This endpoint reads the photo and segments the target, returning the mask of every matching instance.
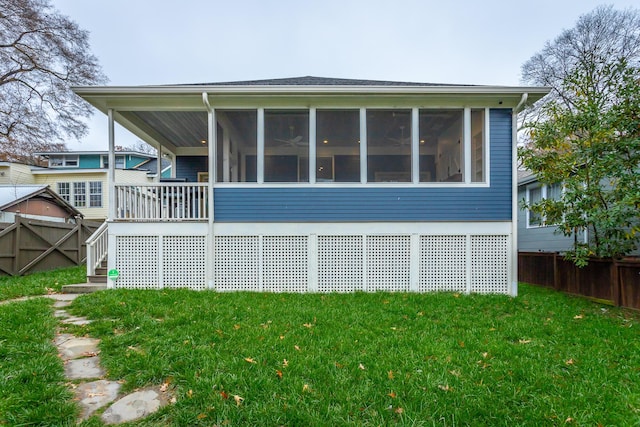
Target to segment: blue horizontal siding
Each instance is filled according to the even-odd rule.
[[[471,188],[397,187],[370,187],[366,186],[346,188],[336,185],[336,188],[318,187],[297,188],[293,185],[289,188],[271,188],[266,185],[260,188],[216,188],[214,192],[215,201],[215,220],[221,222],[303,222],[328,221],[339,222],[362,221],[510,221],[512,217],[511,190],[511,158],[512,150],[511,111],[507,109],[495,109],[490,111],[490,154],[491,158],[490,187]]]

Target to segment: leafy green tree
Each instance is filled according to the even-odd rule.
[[[620,257],[637,248],[640,240],[640,68],[630,65],[624,58],[604,63],[599,62],[592,67],[577,67],[565,77],[559,89],[564,95],[545,103],[540,112],[544,119],[531,122],[525,126],[530,142],[519,149],[519,157],[524,166],[534,172],[543,184],[564,183],[563,195],[557,200],[547,199],[525,206],[538,214],[549,224],[557,224],[559,233],[574,237],[574,247],[566,256],[580,266],[586,265],[589,256],[604,257]],[[589,239],[585,242],[575,237],[586,231]],[[569,104],[564,99],[572,99]]]
[[[64,142],[67,137],[79,138],[87,132],[87,125],[84,120],[92,114],[91,106],[71,91],[70,87],[74,85],[91,85],[107,81],[96,59],[89,51],[88,33],[52,7],[49,0],[0,0],[0,160],[33,162],[33,151],[61,150],[65,147]]]

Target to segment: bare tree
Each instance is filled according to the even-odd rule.
[[[585,94],[595,94],[607,90],[612,84],[608,79],[611,75],[606,68],[623,60],[631,67],[640,66],[640,12],[636,9],[616,10],[611,6],[600,6],[589,13],[581,16],[574,27],[563,31],[555,40],[547,42],[542,50],[533,55],[521,68],[523,83],[552,87],[551,93],[545,97],[543,102],[525,111],[521,118],[522,122],[538,118],[544,119],[541,108],[545,102],[559,102],[570,108],[575,108],[573,94],[565,90],[565,79],[578,73],[584,73],[591,77],[583,81],[588,84],[581,87]]]
[[[65,148],[64,140],[69,137],[78,139],[87,133],[86,118],[93,114],[90,105],[72,92],[70,87],[74,85],[89,85],[103,83],[107,81],[95,56],[90,53],[87,31],[80,29],[77,24],[53,8],[48,0],[0,0],[0,160],[34,162],[32,153],[36,151],[60,150]]]

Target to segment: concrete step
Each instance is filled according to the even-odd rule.
[[[98,283],[91,283],[77,284],[63,285],[61,292],[66,294],[89,293],[107,289],[106,282],[106,277],[104,284]]]

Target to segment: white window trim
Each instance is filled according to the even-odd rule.
[[[525,199],[528,206],[531,200],[530,195],[531,190],[539,188],[541,189],[541,199],[539,200],[544,200],[548,198],[548,184],[533,183],[526,186],[526,190]],[[540,217],[541,224],[531,224],[531,211],[528,207],[526,210],[526,223],[527,229],[533,229],[540,228],[555,227],[559,224],[546,224],[546,218],[543,214]],[[564,187],[561,183],[562,187],[561,190],[561,194],[565,193]]]
[[[54,168],[79,168],[79,155],[70,155],[62,154],[60,155],[53,155],[49,157],[48,162],[49,167]],[[52,165],[51,162],[52,158],[62,158],[62,165]],[[76,164],[67,164],[72,161]]]

